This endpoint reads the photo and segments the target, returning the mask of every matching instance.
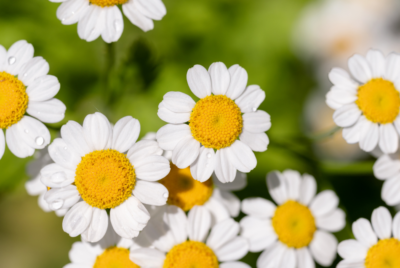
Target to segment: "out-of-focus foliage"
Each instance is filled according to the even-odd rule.
[[[186,71],[196,63],[207,67],[215,61],[222,61],[228,66],[239,64],[246,69],[249,75],[249,84],[259,84],[266,93],[266,98],[260,108],[271,114],[272,127],[268,134],[271,141],[267,152],[256,154],[259,164],[249,175],[249,187],[237,193],[240,198],[255,196],[269,197],[265,183],[265,175],[272,170],[294,169],[314,175],[318,182],[319,190],[332,188],[339,194],[341,207],[348,213],[347,220],[351,223],[361,216],[369,218],[374,208],[383,204],[380,198],[381,183],[372,176],[372,158],[359,163],[339,163],[316,158],[312,144],[305,130],[302,114],[308,93],[315,85],[311,68],[303,63],[292,51],[292,30],[302,8],[311,1],[304,0],[204,0],[198,1],[176,0],[164,0],[168,13],[162,21],[155,23],[155,30],[144,33],[125,19],[125,29],[120,41],[111,46],[106,44],[100,39],[90,43],[79,39],[76,25],[65,26],[55,17],[58,4],[45,0],[20,0],[16,1],[0,1],[0,44],[8,49],[16,41],[24,39],[33,44],[36,56],[43,56],[50,63],[50,74],[57,76],[61,84],[61,90],[57,97],[67,105],[66,120],[52,127],[56,129],[69,120],[81,122],[87,114],[99,111],[107,115],[112,123],[129,114],[141,121],[141,137],[150,131],[156,131],[165,123],[157,117],[158,104],[167,91],[180,91],[191,94],[186,81]],[[52,213],[46,214],[37,207],[37,198],[28,196],[23,186],[28,177],[25,172],[26,163],[31,159],[18,159],[7,150],[0,162],[0,257],[2,267],[21,268],[48,268],[61,267],[69,262],[68,252],[74,240],[62,231],[61,220]],[[337,235],[339,240],[350,238],[351,234],[349,225]],[[243,259],[254,268],[258,254],[251,253]],[[53,139],[57,136],[57,131],[52,130]]]

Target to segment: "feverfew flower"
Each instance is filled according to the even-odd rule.
[[[147,238],[153,248],[143,248],[132,250],[129,258],[141,267],[166,268],[198,267],[217,268],[250,268],[248,265],[237,261],[246,255],[248,251],[248,243],[245,238],[237,236],[239,232],[239,224],[232,219],[227,219],[217,224],[211,228],[211,215],[205,208],[196,206],[189,212],[188,216],[179,208],[175,206],[166,206],[161,208],[152,217],[148,225],[141,234]]]
[[[80,38],[89,42],[95,40],[101,35],[104,41],[109,43],[118,41],[123,31],[124,26],[122,14],[117,5],[122,5],[122,10],[129,20],[144,31],[148,31],[154,28],[153,20],[161,20],[166,13],[166,8],[161,0],[49,0],[52,2],[62,2],[57,11],[57,17],[63,24],[68,25],[78,23],[78,34]]]
[[[344,259],[338,264],[337,268],[345,268],[358,267],[356,268],[400,267],[400,213],[397,213],[393,220],[388,210],[384,207],[379,207],[373,211],[371,223],[366,219],[362,218],[353,223],[352,228],[355,239],[352,239],[341,242],[338,247],[338,254]]]
[[[316,195],[316,183],[313,177],[304,173],[302,177],[297,171],[287,170],[282,173],[272,171],[267,178],[267,183],[270,194],[278,206],[263,198],[248,198],[242,201],[242,211],[248,215],[241,220],[242,236],[249,239],[251,252],[263,251],[257,262],[257,268],[275,268],[279,267],[290,268],[300,267],[307,268],[315,267],[314,260],[322,266],[330,266],[336,256],[337,239],[329,232],[337,232],[345,226],[345,214],[341,209],[337,208],[339,200],[335,193],[329,190],[324,191]]]
[[[381,155],[375,163],[373,168],[374,174],[377,178],[384,181],[384,182],[381,194],[382,199],[386,202],[387,205],[392,206],[396,206],[400,204],[400,160],[398,154],[393,154],[389,155]]]
[[[49,147],[50,156],[55,163],[47,166],[41,170],[42,182],[47,186],[53,188],[46,193],[45,198],[52,209],[69,209],[63,220],[63,230],[73,237],[81,234],[84,240],[91,242],[99,241],[105,234],[108,224],[108,215],[106,210],[110,210],[110,219],[115,232],[123,238],[132,238],[138,236],[139,232],[145,227],[150,217],[149,213],[142,203],[159,206],[165,204],[168,197],[168,190],[161,184],[154,182],[168,175],[170,168],[169,162],[165,157],[161,156],[162,152],[155,141],[147,140],[136,142],[140,131],[140,125],[139,121],[129,116],[122,118],[113,127],[102,113],[87,115],[82,126],[72,120],[61,128],[61,139],[56,139]]]
[[[49,70],[49,64],[41,57],[33,57],[34,49],[32,45],[23,40],[13,44],[7,52],[0,44],[0,160],[4,154],[6,142],[11,152],[19,158],[23,158],[34,155],[35,149],[42,149],[50,143],[50,132],[42,122],[49,123],[55,123],[63,120],[66,107],[62,102],[53,98],[59,92],[60,86],[57,78],[48,74]],[[3,128],[7,134],[4,136]]]
[[[247,173],[256,167],[257,161],[253,151],[266,151],[269,140],[265,132],[271,127],[270,114],[257,109],[265,98],[265,92],[259,86],[253,85],[246,87],[248,78],[247,72],[238,65],[233,65],[228,69],[223,63],[219,62],[211,65],[208,71],[200,65],[196,65],[187,72],[187,79],[190,89],[200,100],[196,102],[189,96],[180,92],[168,92],[159,106],[158,116],[169,124],[162,127],[157,133],[157,140],[163,150],[172,151],[172,163],[181,169],[189,166],[193,178],[202,182],[206,181],[214,171],[218,179],[224,183],[234,181],[237,170]]]
[[[370,153],[377,145],[385,154],[397,152],[400,128],[400,97],[399,93],[400,87],[400,55],[393,53],[385,57],[380,51],[374,50],[369,50],[365,58],[357,54],[349,59],[349,68],[351,73],[357,81],[353,80],[345,70],[339,68],[335,68],[330,72],[329,77],[331,81],[334,85],[328,93],[326,99],[327,105],[336,110],[333,116],[334,121],[338,126],[343,127],[343,137],[349,143],[359,143],[360,148]]]

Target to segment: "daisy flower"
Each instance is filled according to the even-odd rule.
[[[398,154],[391,154],[389,155],[383,155],[378,158],[373,167],[374,175],[379,179],[384,181],[384,182],[381,194],[382,199],[386,202],[387,205],[391,206],[395,206],[400,204],[400,160]]]
[[[239,224],[232,219],[227,219],[217,224],[211,228],[211,214],[203,207],[194,207],[186,217],[183,210],[175,206],[166,206],[159,209],[158,213],[154,214],[149,224],[143,231],[141,235],[145,235],[152,243],[152,248],[142,248],[131,251],[129,258],[141,267],[164,268],[198,267],[217,268],[251,268],[247,265],[237,261],[246,255],[248,251],[248,243],[247,239],[237,236],[239,232]]]
[[[362,218],[353,223],[352,228],[355,239],[346,240],[340,243],[338,247],[338,254],[344,259],[338,264],[337,268],[384,268],[391,268],[400,267],[400,213],[397,213],[393,220],[391,215],[386,207],[379,207],[373,211],[371,223],[366,219]]]
[[[399,115],[400,107],[400,97],[399,93],[400,87],[400,70],[398,67],[400,64],[400,55],[393,53],[389,55],[385,58],[381,52],[376,50],[369,50],[365,58],[357,54],[350,58],[348,64],[351,73],[357,81],[353,80],[345,70],[339,68],[335,68],[330,72],[329,77],[331,81],[334,85],[328,93],[326,99],[327,105],[336,110],[333,116],[334,121],[338,126],[343,127],[343,137],[349,143],[359,143],[360,148],[368,152],[372,151],[377,145],[385,153],[394,153],[398,149],[398,145],[400,126],[400,119]]]
[[[38,201],[39,206],[43,211],[48,212],[52,211],[47,203],[44,198],[45,194],[48,190],[46,186],[41,182],[41,178],[40,171],[43,167],[53,162],[50,157],[46,146],[46,148],[42,150],[35,153],[35,159],[29,163],[28,162],[27,168],[27,172],[31,179],[25,183],[25,187],[29,195],[34,196],[39,196]],[[56,214],[59,216],[64,216],[66,212],[65,208],[64,209],[56,210]]]
[[[153,20],[160,20],[166,15],[166,8],[161,0],[49,0],[52,2],[62,2],[57,11],[57,18],[65,25],[69,25],[78,23],[78,34],[80,38],[89,42],[95,40],[101,35],[104,41],[109,43],[118,41],[123,32],[124,26],[123,17],[118,5],[122,5],[122,10],[129,20],[144,31],[148,31],[154,28]]]
[[[257,268],[275,268],[279,267],[290,268],[300,267],[305,268],[315,268],[314,260],[322,266],[330,266],[336,256],[337,239],[329,232],[337,232],[345,226],[345,213],[337,207],[340,200],[332,190],[326,190],[316,195],[316,183],[314,178],[308,174],[300,175],[297,171],[287,170],[282,173],[272,171],[267,178],[267,183],[270,194],[278,206],[263,198],[248,198],[242,201],[242,211],[248,215],[239,222],[242,228],[241,235],[249,239],[251,253],[264,250],[258,259]]]
[[[125,238],[135,238],[146,225],[151,216],[143,204],[155,205],[159,206],[165,204],[168,197],[168,190],[156,181],[166,176],[170,170],[169,161],[161,155],[162,151],[155,141],[140,141],[136,143],[140,130],[140,125],[139,121],[129,116],[122,118],[113,127],[103,114],[97,113],[86,116],[82,126],[72,120],[61,128],[61,138],[55,139],[49,147],[49,154],[55,163],[48,165],[41,170],[42,182],[48,187],[53,188],[45,194],[45,199],[53,210],[62,209],[69,209],[63,220],[63,230],[73,237],[80,235],[87,241],[96,242],[104,236],[108,225],[108,214],[105,210],[109,210],[111,224],[118,235]]]
[[[19,158],[23,158],[34,155],[35,149],[42,149],[50,143],[50,132],[42,122],[49,123],[55,123],[63,120],[66,107],[62,102],[53,98],[61,88],[57,78],[48,74],[49,70],[49,64],[41,57],[33,57],[34,49],[32,45],[23,40],[13,44],[7,52],[0,44],[0,160],[4,154],[6,142],[11,152]],[[6,132],[5,137],[2,128]]]
[[[209,179],[214,170],[218,179],[224,183],[234,181],[237,170],[247,173],[256,167],[257,161],[253,151],[266,151],[269,140],[265,132],[271,127],[270,114],[257,109],[265,97],[265,93],[259,86],[253,85],[246,87],[248,76],[246,71],[238,65],[233,65],[228,69],[222,62],[212,63],[208,71],[200,65],[196,65],[187,72],[187,79],[190,89],[200,100],[196,102],[189,96],[180,92],[169,92],[164,95],[163,101],[159,104],[158,116],[169,124],[162,127],[157,133],[157,140],[163,150],[172,151],[172,163],[181,169],[190,166],[191,173],[194,179],[204,182]]]

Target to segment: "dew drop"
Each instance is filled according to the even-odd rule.
[[[27,129],[24,130],[25,133],[29,133],[29,130]]]
[[[207,155],[207,158],[211,158],[212,156],[209,152]]]
[[[164,193],[163,196],[164,198],[168,198],[169,194],[168,193]]]
[[[66,146],[65,145],[64,150],[67,150],[69,148]]]
[[[44,138],[42,137],[37,137],[35,140],[35,141],[38,146],[42,146],[44,143]]]
[[[10,66],[11,65],[15,64],[16,60],[16,58],[12,56],[8,58],[8,62]]]
[[[51,205],[51,206],[53,210],[57,210],[61,208],[63,205],[64,201],[60,199],[53,201]]]
[[[253,107],[252,110],[254,112],[258,109],[255,107]]]
[[[41,112],[37,112],[37,114],[41,114]]]
[[[116,20],[114,22],[114,27],[117,32],[121,31],[122,28],[121,25],[120,21]]]
[[[63,182],[67,179],[65,173],[63,172],[58,172],[56,173],[55,173],[51,176],[50,180],[54,183],[59,184]]]

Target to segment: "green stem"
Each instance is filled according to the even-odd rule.
[[[338,126],[335,126],[335,127],[323,133],[311,135],[308,135],[308,138],[312,141],[320,141],[331,137],[342,128]]]
[[[115,54],[114,43],[106,43],[105,60],[104,76],[103,74],[104,79],[103,83],[104,83],[106,102],[108,105],[111,104],[113,97],[113,89],[111,85],[110,84],[110,78],[113,71],[114,66],[115,62]]]

